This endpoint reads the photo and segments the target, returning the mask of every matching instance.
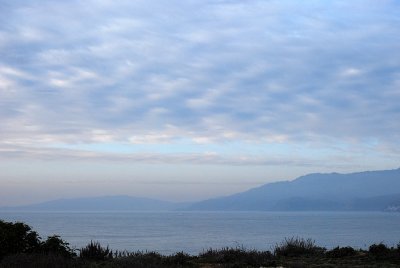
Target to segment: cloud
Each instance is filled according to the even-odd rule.
[[[400,25],[397,16],[398,4],[392,1],[351,1],[312,2],[300,4],[289,1],[188,1],[184,3],[176,1],[148,1],[40,2],[32,0],[23,5],[16,2],[5,4],[1,15],[0,38],[0,139],[8,144],[44,147],[48,144],[65,144],[109,142],[118,143],[152,144],[175,143],[181,139],[191,140],[194,144],[224,144],[228,141],[260,143],[317,144],[322,147],[329,147],[332,140],[365,146],[373,140],[385,147],[399,148],[400,125],[396,123],[400,117],[398,88],[399,84]],[[213,159],[217,163],[238,161]],[[252,160],[245,163],[261,163],[265,160]],[[194,155],[200,163],[205,156]],[[191,162],[190,158],[171,157]]]
[[[161,164],[188,164],[211,165],[236,166],[262,166],[266,167],[273,166],[311,167],[334,166],[344,168],[355,163],[343,161],[333,164],[326,162],[327,159],[318,159],[307,156],[285,155],[243,155],[239,153],[235,155],[226,155],[213,152],[203,152],[199,153],[193,152],[180,153],[172,152],[165,153],[155,152],[120,153],[92,150],[88,150],[69,148],[35,147],[31,146],[10,144],[3,144],[0,149],[0,159],[9,161],[15,159],[25,160],[34,159],[37,161],[70,161],[75,161],[80,163],[93,161],[102,162],[110,162],[129,163],[136,164],[140,163]]]

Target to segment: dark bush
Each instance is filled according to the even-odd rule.
[[[139,251],[134,253],[123,252],[118,254],[119,258],[115,257],[112,262],[112,267],[147,268],[164,268],[189,267],[198,266],[192,261],[197,258],[183,252],[179,252],[175,254],[167,256],[164,256],[156,252],[141,252]]]
[[[86,247],[80,249],[80,258],[85,259],[91,260],[100,261],[108,260],[113,258],[113,254],[111,250],[107,247],[105,248],[101,246],[99,242],[95,242],[91,241]]]
[[[390,249],[384,244],[382,243],[378,243],[380,244],[373,244],[370,246],[369,247],[368,252],[372,255],[376,257],[383,257],[390,253]]]
[[[40,238],[37,232],[31,230],[31,227],[23,223],[19,222],[13,223],[0,220],[0,259],[8,255],[11,255],[19,253],[29,253],[37,251],[40,245]]]
[[[113,256],[116,256],[111,263],[114,264],[110,267],[135,268],[153,268],[166,267],[163,264],[164,256],[156,252],[139,252],[141,251],[131,253],[124,251],[126,252],[119,252]]]
[[[179,252],[172,255],[166,257],[164,263],[171,266],[176,267],[189,266],[190,262],[192,258],[189,254],[183,252]]]
[[[268,266],[273,265],[273,255],[268,251],[245,250],[244,248],[225,248],[217,250],[210,249],[200,254],[199,257],[203,262],[221,264],[228,264],[246,266]]]
[[[307,256],[311,256],[320,255],[324,253],[326,249],[321,247],[316,246],[315,241],[311,239],[306,239],[295,237],[290,238],[285,238],[285,240],[279,244],[276,245],[274,249],[274,254],[279,257],[290,257]]]
[[[76,260],[71,258],[67,258],[61,255],[49,253],[50,254],[45,254],[31,253],[29,254],[23,253],[18,254],[7,256],[0,262],[0,268],[28,268],[32,267],[37,268],[67,268],[84,267]]]
[[[393,247],[388,247],[384,244],[382,242],[378,244],[374,244],[369,247],[369,252],[368,250],[369,255],[377,260],[390,260],[388,259],[395,260],[400,260],[400,242],[397,246],[397,248]]]
[[[76,256],[75,252],[69,247],[69,243],[63,240],[57,235],[53,235],[48,237],[47,240],[40,245],[40,251],[44,253],[51,253],[61,255],[65,257],[71,257]]]
[[[326,252],[326,254],[328,257],[335,258],[341,258],[346,257],[353,256],[357,254],[357,251],[351,247],[337,247],[333,249]]]
[[[46,241],[41,242],[38,232],[32,231],[31,227],[23,223],[17,222],[15,223],[0,221],[0,260],[6,256],[25,253],[43,253],[47,254],[60,255],[64,257],[71,257],[76,255],[73,250],[69,248],[69,244],[56,235],[48,237]]]

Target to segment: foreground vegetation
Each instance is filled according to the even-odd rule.
[[[23,223],[13,223],[0,221],[0,267],[43,267],[60,268],[85,267],[92,268],[103,267],[107,268],[120,267],[202,267],[210,268],[215,267],[317,267],[400,267],[400,243],[395,247],[389,247],[382,243],[369,246],[368,250],[356,249],[349,247],[337,247],[330,250],[317,246],[312,239],[290,238],[278,244],[270,251],[247,250],[242,248],[209,249],[195,256],[181,252],[166,256],[155,252],[142,252],[112,251],[108,247],[104,247],[97,242],[91,242],[85,247],[78,250],[71,249],[68,244],[58,236],[51,236],[42,241],[37,232],[33,231],[29,226]]]

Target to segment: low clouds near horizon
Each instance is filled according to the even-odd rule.
[[[257,169],[256,178],[277,179],[314,171],[351,171],[367,169],[398,168],[400,157],[400,34],[399,3],[395,1],[257,1],[31,1],[0,1],[0,158],[5,167],[34,160],[44,169],[51,168],[51,161],[104,163],[111,166],[115,163],[135,164],[166,165],[240,166],[251,172],[252,168]],[[0,176],[3,181],[12,177],[16,181],[27,178],[10,168]],[[222,181],[228,181],[229,173],[224,171]],[[245,183],[253,175],[249,174],[239,181]],[[135,170],[130,170],[125,176],[135,177]],[[217,168],[212,178],[218,180]],[[189,172],[183,180],[191,180]]]

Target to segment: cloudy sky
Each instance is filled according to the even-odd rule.
[[[400,2],[392,0],[316,1],[249,0],[127,1],[44,1],[0,1],[0,205],[21,204],[63,197],[125,194],[181,201],[194,200],[237,192],[268,182],[287,179],[314,172],[349,172],[366,170],[399,168],[400,159]]]

